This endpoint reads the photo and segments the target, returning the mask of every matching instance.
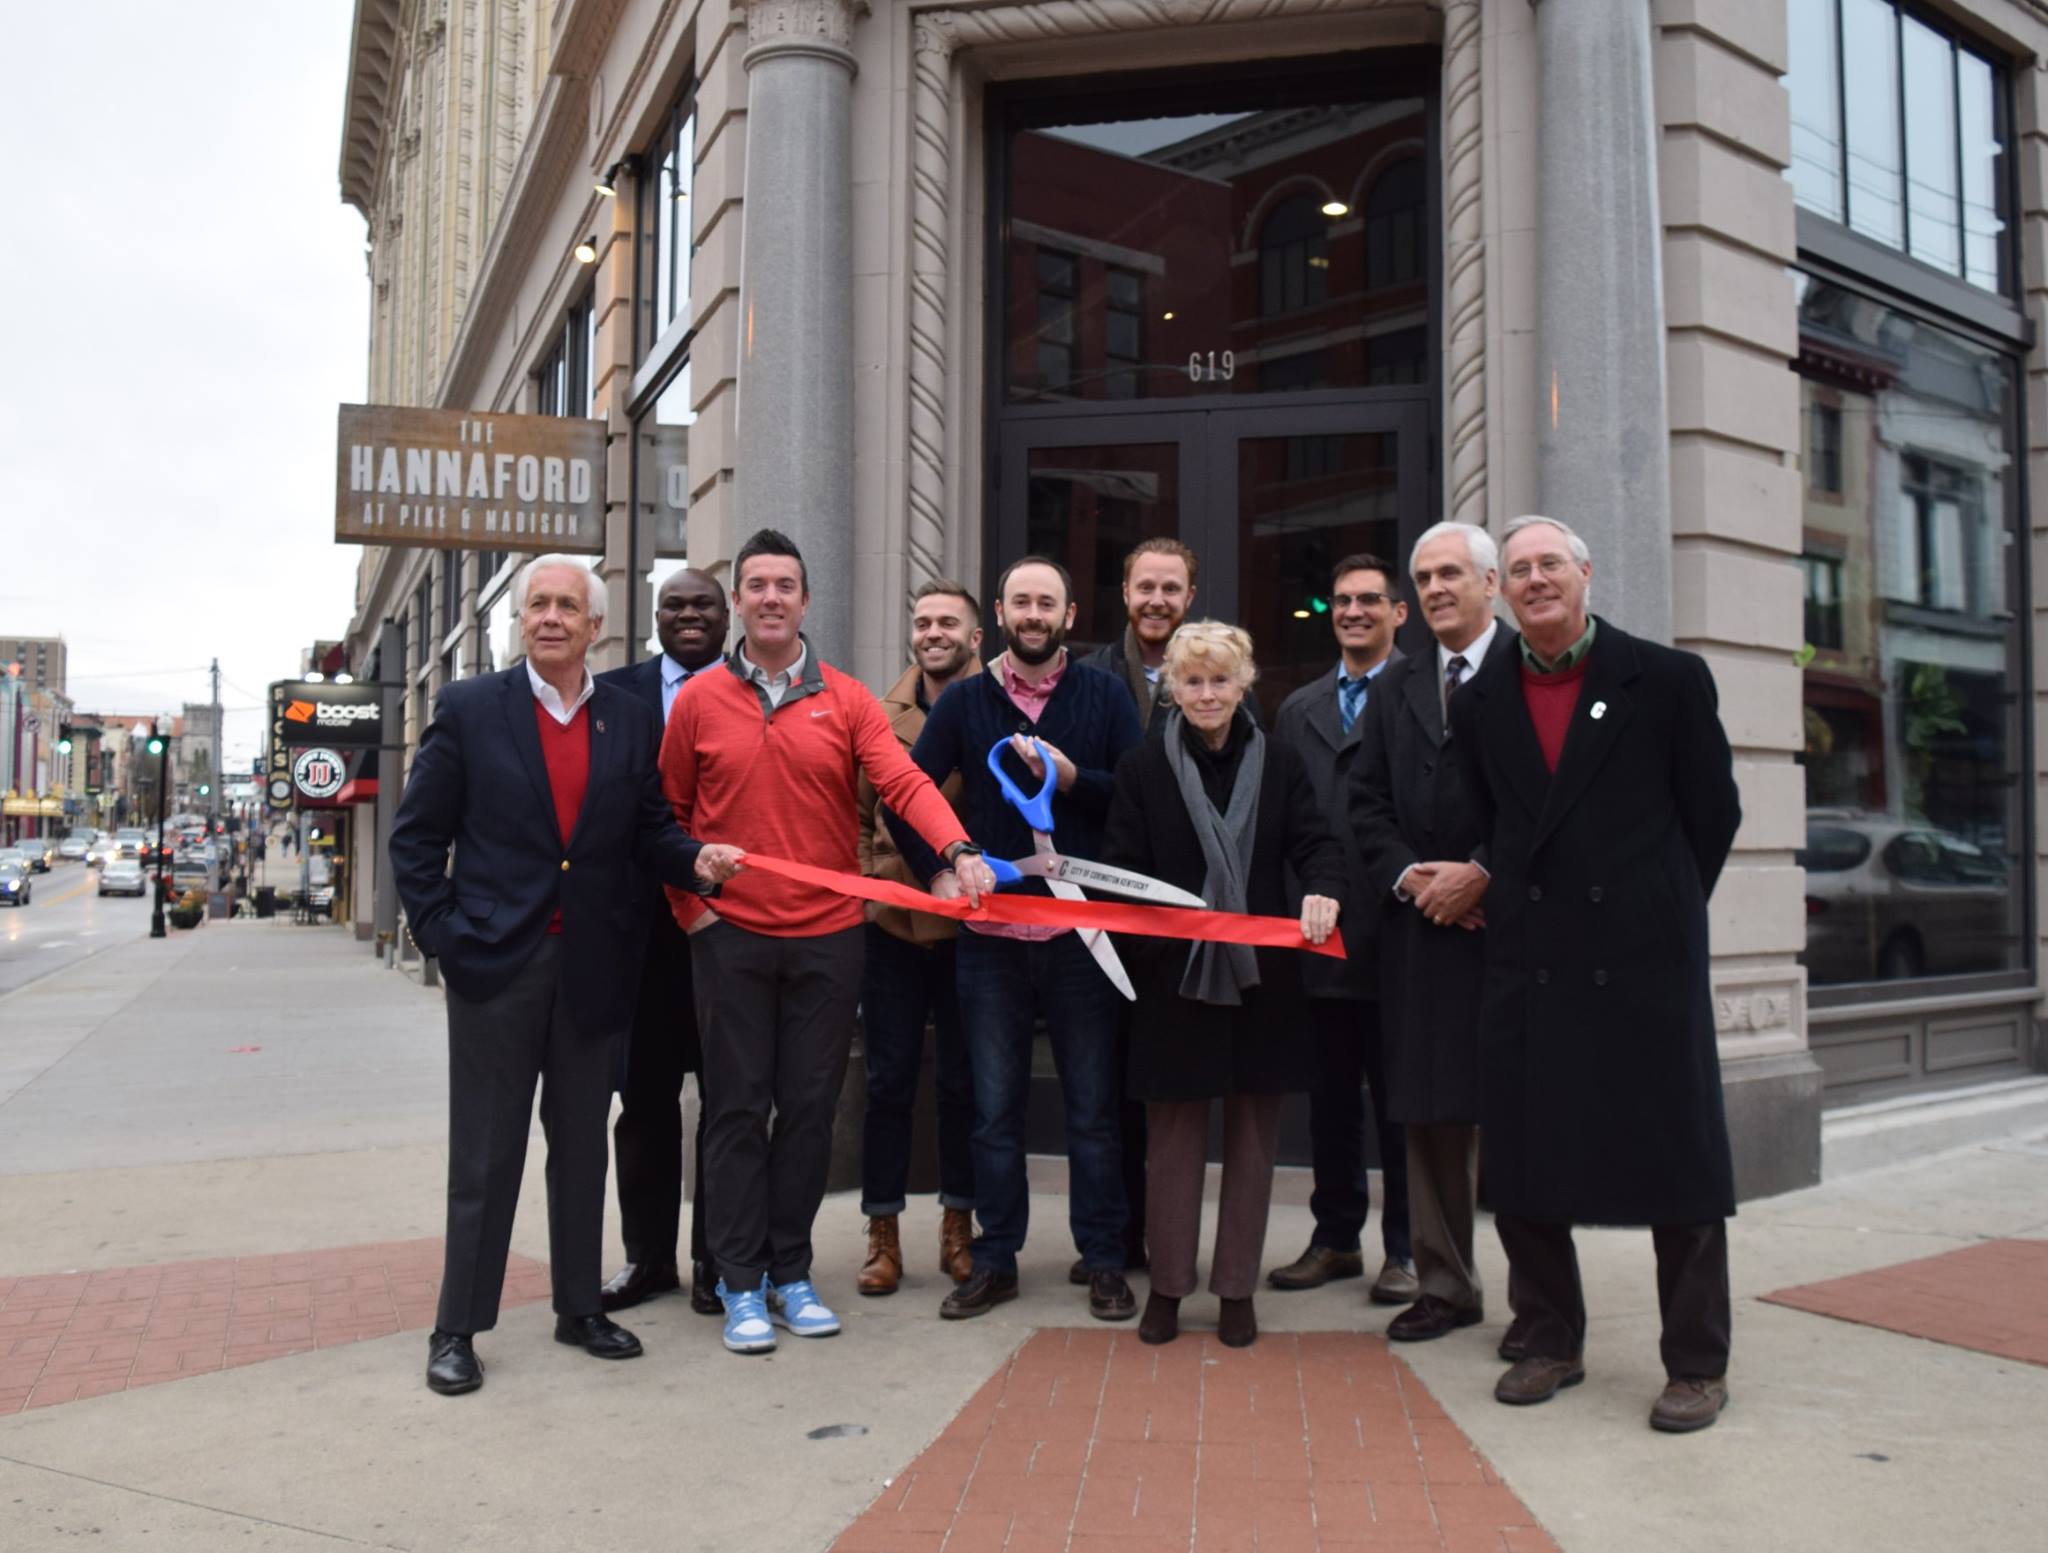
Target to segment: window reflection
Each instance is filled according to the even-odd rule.
[[[1802,276],[1800,373],[1806,414],[1804,758],[1808,799],[1806,966],[1815,985],[2015,969],[2023,964],[2024,839],[2019,803],[2019,637],[2014,596],[2013,366],[2005,357],[1848,290]]]
[[[1812,0],[1788,6],[1788,82],[1791,98],[1791,174],[1798,203],[1835,222],[1843,219],[1841,148],[1841,110],[1836,8],[1832,0]]]
[[[654,602],[663,580],[686,564],[689,495],[688,428],[697,419],[692,404],[690,363],[686,360],[675,378],[658,394],[653,405],[636,424],[635,499],[639,506],[643,553],[654,557],[642,578],[644,618],[649,624],[645,650],[659,651],[659,643],[653,632]]]
[[[1913,256],[1953,274],[1959,268],[1961,241],[1957,155],[1954,50],[1948,39],[1915,19],[1902,19],[1905,93],[1910,106],[1906,122],[1910,250]]]
[[[1897,16],[1888,0],[1843,0],[1842,28],[1844,77],[1848,85],[1847,118],[1849,223],[1853,229],[1893,247],[1903,247],[1904,227],[1901,193],[1901,157],[1898,100],[1894,85],[1899,76]]]
[[[644,170],[640,178],[637,229],[640,235],[636,280],[638,319],[636,360],[644,360],[678,316],[689,316],[694,145],[694,106],[687,92],[644,155]]]
[[[1434,360],[1428,306],[1430,176],[1420,101],[1290,106],[1018,129],[1010,137],[1005,309],[1007,398],[1013,403],[1054,403],[1426,383]]]

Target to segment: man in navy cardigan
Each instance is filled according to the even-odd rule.
[[[976,1104],[972,1145],[979,1235],[972,1245],[974,1274],[945,1298],[940,1314],[949,1320],[976,1317],[1017,1295],[1017,1257],[1025,1240],[1029,1212],[1024,1139],[1034,1017],[1044,1015],[1065,1099],[1072,1233],[1096,1318],[1119,1321],[1135,1315],[1135,1301],[1123,1276],[1128,1209],[1122,1184],[1117,1109],[1123,1081],[1114,1059],[1122,1000],[1073,931],[969,922],[958,940],[955,971]],[[980,674],[953,684],[934,705],[910,756],[936,783],[961,775],[963,820],[973,841],[994,857],[1022,857],[1033,851],[1032,830],[1003,796],[985,761],[991,747],[1008,737],[1013,779],[1035,790],[1045,770],[1032,739],[1049,745],[1057,780],[1052,809],[1059,848],[1085,858],[1098,850],[1119,758],[1143,740],[1128,692],[1112,676],[1069,657],[1064,643],[1076,617],[1071,578],[1057,562],[1031,555],[1010,565],[1000,579],[995,611],[1007,648]],[[957,885],[918,834],[884,811],[902,854],[939,896],[957,894]]]

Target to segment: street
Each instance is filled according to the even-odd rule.
[[[151,911],[149,897],[97,896],[98,872],[79,861],[58,862],[50,873],[34,875],[31,905],[0,911],[0,996],[148,931]]]

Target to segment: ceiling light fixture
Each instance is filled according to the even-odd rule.
[[[1167,310],[1162,315],[1163,321],[1172,321],[1176,317],[1174,310]]]
[[[1321,213],[1330,218],[1340,218],[1348,214],[1350,208],[1344,201],[1333,199],[1324,204],[1321,208]]]
[[[594,263],[598,253],[597,239],[595,234],[587,237],[574,248],[574,256],[579,263],[586,265]]]
[[[615,163],[598,176],[594,183],[595,193],[608,199],[616,197],[621,176],[624,167],[624,163]]]

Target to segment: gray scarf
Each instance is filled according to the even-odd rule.
[[[1185,746],[1185,716],[1173,706],[1164,731],[1166,757],[1201,846],[1206,871],[1201,893],[1211,909],[1241,913],[1248,910],[1247,889],[1263,770],[1264,734],[1250,719],[1226,814],[1219,814],[1208,795],[1198,768]],[[1260,985],[1256,954],[1251,946],[1197,941],[1192,946],[1179,990],[1183,997],[1215,1005],[1240,1006],[1243,990]]]

